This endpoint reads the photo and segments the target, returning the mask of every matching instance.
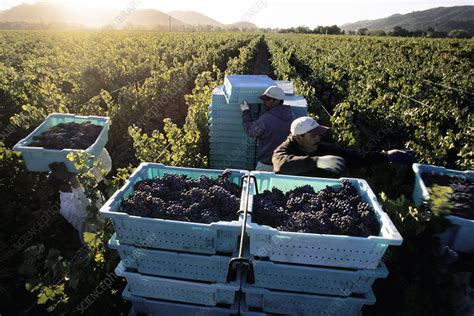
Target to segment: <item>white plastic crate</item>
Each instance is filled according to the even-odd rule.
[[[66,166],[69,172],[76,173],[80,172],[76,168],[73,162],[68,159],[67,155],[71,153],[88,153],[92,158],[86,163],[92,167],[93,161],[97,159],[104,148],[108,140],[108,133],[110,120],[108,117],[88,116],[80,116],[72,114],[54,113],[48,116],[38,127],[25,138],[20,140],[17,144],[14,145],[13,150],[21,152],[23,158],[27,169],[31,172],[50,172],[49,164],[56,162],[63,162]],[[40,147],[30,147],[29,145],[35,136],[39,136],[44,132],[61,123],[73,123],[71,122],[79,123],[90,122],[96,125],[103,126],[102,130],[94,143],[88,148],[84,150],[74,149],[65,149],[59,150],[51,149],[47,149]]]
[[[125,267],[120,263],[115,270],[117,276],[126,278],[130,294],[145,298],[157,299],[208,306],[216,306],[219,304],[224,304],[231,305],[235,303],[236,299],[236,295],[240,288],[240,279],[228,284],[216,283],[207,283],[187,281],[146,275],[126,271]]]
[[[130,312],[129,316],[137,316],[140,314],[144,314],[148,316],[163,316],[167,315],[178,316],[198,315],[215,316],[229,316],[238,314],[238,302],[234,303],[231,307],[227,308],[221,307],[208,307],[196,305],[170,302],[159,300],[148,299],[132,295],[128,286],[123,290],[122,297],[133,304],[132,310]]]
[[[271,260],[278,262],[360,269],[377,269],[385,252],[390,245],[401,245],[403,239],[389,217],[381,208],[374,194],[365,180],[345,178],[338,179],[330,179],[279,175],[269,172],[259,172],[255,171],[250,174],[256,177],[259,193],[276,187],[286,192],[302,185],[311,185],[317,192],[329,185],[336,188],[341,186],[341,180],[346,179],[351,181],[364,201],[373,207],[375,215],[381,226],[381,230],[378,236],[360,237],[337,235],[315,234],[279,231],[271,227],[254,223],[250,215],[247,220],[247,232],[250,243],[250,254],[257,257],[267,257]],[[253,198],[255,191],[252,181],[249,205],[249,210],[253,209]]]
[[[142,163],[126,182],[123,187],[110,198],[100,210],[100,215],[111,219],[119,240],[123,244],[152,248],[205,254],[232,253],[237,249],[238,240],[243,218],[236,215],[236,220],[231,222],[222,221],[209,224],[186,222],[133,216],[121,211],[121,202],[133,194],[134,185],[143,180],[157,178],[167,173],[182,174],[194,179],[198,178],[202,175],[214,177],[222,174],[223,170],[202,169],[171,167],[153,163]],[[248,171],[231,169],[231,180],[238,184],[242,176],[248,175]],[[241,198],[240,210],[244,208],[244,202]],[[244,187],[242,194],[245,194],[246,186]]]
[[[240,103],[245,100],[249,103],[261,103],[259,96],[264,93],[267,88],[276,84],[272,79],[265,75],[226,75],[224,81],[224,85],[223,89],[226,99],[228,103]]]
[[[289,81],[276,80],[274,81],[277,86],[283,90],[286,95],[294,95],[295,91],[293,83],[290,81]]]
[[[199,255],[135,247],[120,244],[115,233],[111,238],[108,243],[109,248],[117,250],[121,258],[122,263],[125,268],[137,270],[139,273],[157,276],[215,283],[225,283],[228,271],[228,264],[231,257],[214,255]]]
[[[254,287],[285,291],[341,296],[349,296],[353,294],[366,294],[370,292],[373,284],[377,278],[384,278],[388,276],[388,271],[386,267],[382,262],[376,270],[354,270],[336,269],[290,264],[284,264],[261,260],[252,260],[255,279]]]
[[[468,219],[453,215],[447,216],[447,218],[456,226],[449,228],[439,236],[440,238],[441,244],[450,246],[453,249],[457,251],[469,253],[474,253],[474,242],[473,238],[474,234],[474,220]],[[437,166],[420,164],[415,163],[412,167],[416,175],[413,193],[413,200],[416,206],[420,206],[424,199],[429,199],[429,192],[421,176],[423,172],[433,172],[450,176],[455,176],[463,178],[474,178],[474,171],[459,171]]]
[[[329,315],[340,316],[360,315],[360,311],[364,305],[373,305],[376,301],[375,297],[372,291],[364,296],[358,297],[347,297],[329,296],[310,294],[294,293],[257,288],[247,284],[243,284],[242,288],[245,304],[249,307],[260,310],[265,313],[305,316]],[[247,314],[251,316],[256,314]]]

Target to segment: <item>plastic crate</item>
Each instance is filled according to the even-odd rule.
[[[92,156],[98,157],[108,141],[109,118],[105,117],[91,116],[79,116],[71,114],[63,114],[55,113],[48,116],[43,123],[39,126],[25,138],[20,140],[13,148],[16,151],[21,152],[23,158],[27,169],[32,172],[50,172],[49,164],[56,162],[64,162],[68,170],[73,173],[80,172],[75,168],[74,163],[69,160],[66,156],[70,153],[86,152]],[[96,141],[90,147],[85,150],[71,149],[56,150],[50,149],[45,149],[41,147],[31,147],[27,146],[33,141],[33,136],[38,136],[47,130],[61,123],[70,123],[72,122],[81,123],[86,122],[90,122],[95,125],[104,126]],[[91,167],[95,159],[92,159],[88,163]]]
[[[122,297],[133,304],[133,307],[129,315],[134,316],[140,314],[144,314],[148,316],[161,316],[165,315],[182,316],[194,315],[219,316],[229,316],[238,314],[238,303],[235,303],[228,308],[220,307],[210,307],[180,303],[176,303],[159,300],[148,299],[131,294],[128,285],[123,292]]]
[[[284,91],[285,95],[294,95],[295,91],[293,83],[291,81],[275,80],[274,83]]]
[[[363,296],[355,297],[349,297],[327,296],[312,294],[293,293],[280,291],[275,291],[253,287],[247,284],[242,284],[242,291],[244,294],[244,301],[247,306],[256,309],[260,309],[262,312],[289,315],[307,316],[326,315],[339,315],[343,316],[354,315],[360,315],[361,308],[365,305],[373,305],[376,301],[375,297],[372,291]]]
[[[255,161],[255,157],[248,157],[245,155],[241,155],[234,153],[230,153],[226,155],[222,154],[223,155],[211,155],[210,159],[213,161],[220,161],[224,162],[226,161],[233,162],[250,163],[254,163]]]
[[[474,220],[467,219],[454,215],[446,216],[455,226],[451,228],[439,236],[442,245],[447,245],[456,251],[470,253],[474,253]],[[420,206],[424,199],[429,199],[429,193],[427,188],[425,185],[421,176],[425,172],[433,172],[446,175],[459,177],[474,178],[474,171],[459,171],[431,165],[417,164],[413,164],[412,167],[416,175],[415,180],[415,184],[413,192],[413,200],[416,206]]]
[[[100,210],[102,216],[111,219],[118,237],[121,243],[143,247],[181,251],[194,253],[213,254],[220,252],[225,253],[232,253],[237,249],[238,239],[243,219],[236,217],[237,221],[227,222],[223,221],[207,224],[178,221],[132,216],[120,210],[121,202],[133,194],[134,185],[142,180],[158,178],[168,173],[185,175],[191,178],[196,179],[203,175],[215,178],[221,174],[223,170],[200,169],[172,167],[154,163],[142,163],[126,182],[123,187],[112,196]],[[231,180],[235,183],[240,183],[242,177],[249,173],[245,170],[229,170],[231,174]],[[241,199],[240,209],[243,209],[245,200]],[[242,195],[247,191],[243,190]]]
[[[209,283],[186,281],[159,277],[140,274],[126,271],[125,267],[120,262],[115,271],[117,276],[126,278],[130,294],[137,296],[147,298],[164,300],[208,306],[215,306],[219,304],[224,304],[231,305],[235,303],[236,299],[236,295],[240,288],[240,278],[235,281],[227,284],[215,283]]]
[[[262,192],[276,187],[285,192],[303,185],[311,185],[317,192],[327,186],[331,186],[336,188],[341,186],[341,180],[346,179],[351,181],[364,201],[373,207],[377,219],[381,225],[380,236],[356,237],[337,235],[315,234],[279,231],[271,227],[252,223],[250,215],[247,220],[247,232],[250,242],[250,254],[259,257],[267,257],[272,261],[347,268],[364,269],[376,269],[389,245],[401,245],[403,239],[386,213],[382,211],[374,194],[365,180],[347,178],[331,179],[278,175],[271,172],[255,172],[250,173],[256,178],[258,190]],[[252,210],[254,190],[252,181],[249,205],[249,210]]]
[[[256,260],[252,261],[254,271],[255,281],[254,286],[256,287],[293,292],[300,292],[329,295],[342,296],[349,296],[353,294],[365,294],[370,292],[373,284],[377,278],[386,278],[388,275],[388,270],[382,262],[376,270],[356,270],[334,269],[300,265],[274,263],[270,261]]]
[[[211,136],[210,139],[210,144],[213,148],[217,148],[234,149],[237,147],[244,147],[255,148],[256,144],[256,140],[248,137],[243,137],[239,138],[235,137],[219,137]],[[224,146],[225,147],[220,147],[220,146]]]
[[[143,274],[196,281],[200,281],[216,283],[225,283],[228,271],[228,265],[230,257],[226,256],[210,255],[199,255],[135,247],[120,244],[115,233],[109,241],[108,245],[110,249],[114,249],[118,251],[123,265],[126,269],[133,269]]]
[[[240,142],[249,138],[243,131],[239,132],[222,130],[213,130],[211,129],[209,134],[210,138],[210,141],[215,141],[236,142]]]
[[[261,103],[259,96],[263,94],[268,87],[276,85],[272,79],[265,75],[226,75],[224,81],[224,86],[223,88],[224,94],[228,103],[240,103],[245,100],[249,103]]]

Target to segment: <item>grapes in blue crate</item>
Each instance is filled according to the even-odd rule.
[[[122,210],[130,215],[146,217],[191,222],[204,223],[210,223],[220,221],[228,221],[236,219],[236,214],[239,208],[240,198],[240,187],[229,179],[230,172],[223,172],[220,176],[215,179],[206,176],[202,176],[197,179],[192,179],[184,175],[174,174],[166,174],[161,177],[142,181],[136,184],[134,188],[135,191],[133,195],[122,201]]]
[[[332,234],[365,237],[372,235],[378,235],[380,231],[380,225],[375,216],[375,212],[370,205],[364,202],[351,182],[347,180],[342,180],[341,188],[337,189],[329,186],[318,192],[308,185],[298,187],[284,194],[281,190],[273,187],[271,191],[267,190],[255,196],[254,200],[253,219],[257,224],[268,225],[282,231],[325,234]]]
[[[59,150],[68,148],[69,149],[79,149],[83,150],[95,143],[103,128],[102,126],[96,125],[89,122],[75,123],[77,122],[70,122],[68,123],[61,123],[50,128],[39,135],[33,137],[33,141],[27,146],[32,147],[41,147],[47,149],[52,149]]]

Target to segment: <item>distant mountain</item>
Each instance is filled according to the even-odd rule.
[[[174,18],[183,22],[190,25],[197,26],[204,26],[209,25],[219,27],[224,27],[225,25],[205,15],[198,12],[192,11],[173,11],[167,13]]]
[[[107,26],[120,27],[133,25],[134,27],[150,29],[154,28],[167,29],[170,24],[174,28],[182,29],[182,28],[210,26],[224,28],[237,28],[258,29],[255,24],[244,22],[240,22],[228,25],[224,24],[198,12],[190,11],[173,11],[168,14],[154,9],[135,10],[129,13],[125,11],[104,9],[96,9],[87,11],[75,10],[71,5],[46,2],[38,2],[34,4],[22,4],[0,12],[0,23],[5,22],[11,22],[10,25],[23,25],[20,23],[29,23],[37,25],[43,24],[50,25],[73,25],[77,28],[80,25],[94,28]]]
[[[258,26],[253,23],[247,22],[238,22],[236,23],[235,23],[227,25],[228,28],[248,29],[249,30],[257,30],[258,28]]]
[[[417,11],[406,14],[395,14],[388,17],[374,20],[366,20],[342,25],[340,28],[346,31],[354,31],[361,28],[366,28],[370,30],[379,30],[390,31],[396,26],[400,26],[410,31],[421,30],[426,30],[431,27],[438,31],[443,31],[448,32],[454,29],[463,29],[469,32],[474,32],[474,6],[457,6],[453,7],[440,7],[421,11]]]
[[[180,20],[189,25],[196,26],[210,26],[223,28],[228,29],[236,29],[234,28],[243,29],[249,29],[253,30],[259,28],[255,24],[247,22],[239,22],[231,24],[224,24],[218,21],[198,12],[192,11],[173,11],[168,13],[169,15],[179,20]]]
[[[128,24],[139,25],[147,27],[148,26],[160,25],[161,26],[168,26],[171,21],[171,26],[182,26],[187,24],[180,20],[160,11],[152,9],[146,9],[144,10],[137,10],[133,12],[127,17],[126,22]]]

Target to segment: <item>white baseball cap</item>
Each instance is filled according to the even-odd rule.
[[[283,100],[285,99],[285,95],[284,91],[280,88],[276,86],[271,86],[266,89],[266,90],[259,98],[262,100],[267,100],[270,98],[279,100]]]
[[[290,129],[291,133],[293,136],[306,134],[307,133],[312,133],[316,135],[320,135],[326,132],[326,131],[330,128],[319,124],[317,121],[310,117],[302,117],[295,119],[292,123]]]

